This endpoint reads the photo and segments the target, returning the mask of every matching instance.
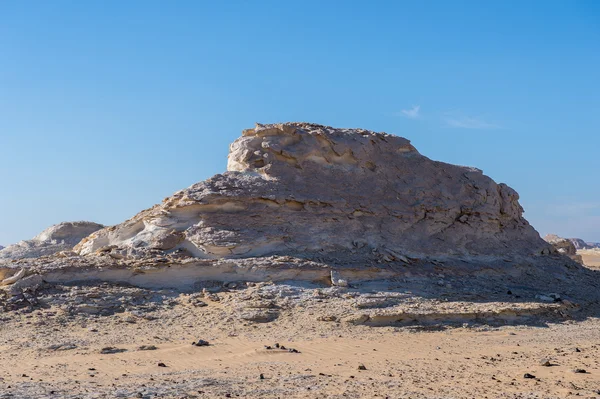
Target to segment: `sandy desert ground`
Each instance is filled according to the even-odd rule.
[[[104,286],[50,287],[40,294],[38,300],[46,305],[5,312],[0,317],[0,398],[217,398],[221,397],[260,398],[558,398],[568,397],[600,398],[600,319],[593,316],[502,318],[495,317],[398,325],[367,326],[350,322],[355,315],[336,317],[368,300],[378,302],[381,298],[359,299],[349,291],[266,285],[212,293],[184,294],[167,290],[152,292],[132,287]],[[281,293],[298,291],[294,306],[285,306],[294,296]],[[454,301],[448,312],[470,306]],[[208,341],[210,346],[191,345],[200,339]],[[276,309],[278,317],[268,321]],[[520,309],[532,304],[520,303]]]
[[[577,251],[578,254],[582,256],[584,264],[589,267],[597,269],[600,268],[600,250],[595,249],[597,250],[581,250]]]

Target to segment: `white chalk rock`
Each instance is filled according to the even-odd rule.
[[[32,239],[22,241],[16,244],[10,245],[0,251],[0,260],[7,259],[36,258],[37,257],[51,255],[61,251],[69,251],[83,238],[96,231],[103,228],[103,225],[91,222],[80,221],[82,222],[64,222],[50,227],[42,232]]]
[[[271,255],[315,256],[345,261],[373,258],[376,251],[388,249],[382,260],[411,264],[410,259],[457,257],[465,259],[540,255],[550,247],[523,217],[518,194],[505,184],[498,184],[477,169],[434,161],[420,154],[406,138],[360,129],[341,129],[306,123],[286,123],[258,126],[247,130],[230,147],[227,171],[176,193],[159,204],[118,225],[96,231],[73,249],[83,255],[90,255],[103,248],[131,256],[178,251],[199,258],[235,258]]]

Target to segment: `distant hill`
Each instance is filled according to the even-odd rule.
[[[589,249],[600,248],[600,243],[594,242],[587,242],[581,239],[577,238],[569,238],[568,240],[572,242],[576,249]]]
[[[64,222],[50,227],[42,232],[32,239],[19,242],[19,243],[7,246],[6,248],[0,247],[0,260],[5,259],[11,259],[32,258],[49,255],[62,251],[67,251],[72,249],[81,239],[98,230],[105,226],[95,223],[82,221],[80,222]]]

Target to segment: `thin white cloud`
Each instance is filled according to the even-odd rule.
[[[446,126],[454,128],[473,129],[477,129],[481,130],[488,129],[498,129],[501,127],[499,125],[488,122],[481,118],[470,117],[466,116],[447,116],[445,119]]]
[[[401,110],[401,114],[405,117],[411,119],[416,119],[420,118],[420,107],[421,106],[417,105],[409,109],[405,110]]]

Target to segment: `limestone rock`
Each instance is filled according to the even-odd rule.
[[[43,283],[43,278],[37,274],[33,274],[35,275],[28,276],[17,281],[9,287],[9,292],[13,295],[15,295],[26,289],[30,289],[34,290]]]
[[[477,169],[434,161],[420,154],[406,138],[360,129],[339,129],[308,123],[285,123],[257,126],[244,132],[230,147],[227,171],[178,192],[121,224],[94,232],[74,248],[81,256],[104,252],[114,252],[129,257],[142,257],[153,254],[181,252],[193,257],[208,259],[285,255],[354,261],[366,258],[389,262],[401,259],[402,264],[409,265],[409,258],[459,258],[467,260],[541,255],[552,251],[523,217],[518,194],[505,184],[498,184]]]
[[[578,262],[583,264],[583,261],[581,255],[578,255],[576,247],[570,239],[563,238],[558,236],[554,234],[549,234],[544,237],[544,240],[553,245],[554,249],[559,253],[565,255]]]
[[[69,251],[83,238],[105,226],[96,223],[81,221],[79,222],[64,222],[50,227],[32,239],[19,242],[0,250],[0,260],[5,259],[35,258],[37,257],[51,255],[61,251]]]

